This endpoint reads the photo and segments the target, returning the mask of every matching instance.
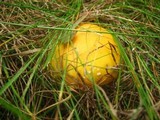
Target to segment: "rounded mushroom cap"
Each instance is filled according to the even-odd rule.
[[[96,25],[92,24],[81,24],[77,29],[77,31],[74,36],[70,43],[65,44],[61,45],[57,51],[56,58],[53,59],[51,63],[57,70],[66,70],[66,82],[71,86],[75,88],[79,88],[84,86],[84,85],[88,86],[92,86],[94,82],[95,83],[101,85],[106,84],[112,81],[117,78],[117,76],[118,72],[117,67],[120,63],[120,54],[117,46],[112,35],[108,33],[109,32],[105,29]],[[57,62],[54,61],[57,60]]]

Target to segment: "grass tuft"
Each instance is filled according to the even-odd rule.
[[[113,0],[69,0],[43,0],[39,3],[38,0],[13,0],[15,1],[5,0],[0,2],[0,79],[0,119],[27,120],[31,119],[35,120],[68,119],[79,120],[84,119],[95,120],[93,119],[134,120],[158,120],[160,117],[160,47],[159,49],[160,41],[160,27],[159,29],[160,21],[160,0]],[[120,72],[117,80],[105,86],[99,86],[95,85],[93,89],[87,89],[86,91],[76,90],[70,88],[66,85],[64,73],[59,75],[56,71],[52,71],[49,64],[54,54],[54,52],[58,44],[68,42],[72,37],[78,24],[86,23],[91,22],[110,30],[114,36],[122,56],[122,63],[120,66]],[[51,74],[56,74],[57,76],[53,78]]]

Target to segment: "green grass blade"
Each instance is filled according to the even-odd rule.
[[[24,113],[23,112],[20,108],[19,110],[19,107],[17,107],[12,104],[1,97],[0,98],[0,105],[4,107],[2,108],[6,108],[5,109],[10,111],[17,116],[18,119],[18,117],[24,120],[30,120],[30,117]]]
[[[0,92],[0,96],[12,85],[23,72],[30,64],[32,61],[33,63],[33,61],[37,55],[37,53],[35,56],[30,59],[32,60],[27,61],[29,62],[25,64],[13,77],[14,78],[12,78],[6,83],[1,87]]]

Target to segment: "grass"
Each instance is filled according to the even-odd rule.
[[[112,1],[92,0],[87,1],[77,0],[55,0],[49,1],[45,0],[41,2],[22,0],[17,0],[11,1],[7,0],[4,2],[0,2],[0,79],[0,119],[27,120],[31,119],[36,120],[67,119],[67,120],[74,119],[78,120],[85,119],[111,119],[115,120],[119,119],[130,120],[158,120],[160,117],[160,47],[159,49],[160,41],[160,27],[159,29],[160,21],[159,13],[160,11],[160,0],[125,0],[110,2]],[[121,67],[118,79],[110,84],[103,86],[95,86],[94,89],[83,91],[78,90],[74,91],[69,88],[65,82],[65,76],[53,78],[51,76],[51,71],[48,66],[56,47],[59,43],[68,41],[72,35],[76,26],[80,23],[84,23],[87,22],[92,22],[112,31],[116,38],[115,38],[121,53],[123,62],[120,67]]]

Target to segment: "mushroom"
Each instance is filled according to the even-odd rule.
[[[111,34],[105,29],[97,25],[92,24],[90,23],[86,23],[88,24],[83,24],[79,25],[76,29],[77,31],[74,35],[72,40],[69,42],[58,46],[56,52],[56,53],[51,62],[51,64],[55,70],[61,71],[66,71],[65,78],[68,85],[74,88],[81,88],[84,86],[90,87],[94,84],[102,85],[107,84],[116,79],[118,74],[118,66],[120,63],[120,53],[118,47],[112,34]]]

